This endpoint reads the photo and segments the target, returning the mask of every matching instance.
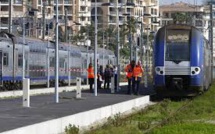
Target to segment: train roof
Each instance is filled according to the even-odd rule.
[[[114,55],[114,52],[110,50],[102,48],[97,48],[97,53],[99,54],[110,55]],[[85,53],[87,52],[87,50],[86,46],[79,46],[80,50]],[[94,49],[90,49],[89,48],[88,53],[94,53]]]
[[[160,28],[160,29],[164,29],[162,28],[167,29],[192,29],[193,28],[198,30],[199,32],[200,30],[194,26],[185,24],[168,24],[170,25],[166,25]]]
[[[36,51],[45,52],[45,48],[55,49],[55,42],[50,40],[48,44],[48,41],[40,40],[42,39],[32,38],[26,37],[25,40],[25,44],[29,46],[30,50]],[[74,55],[81,55],[81,52],[86,52],[87,50],[86,47],[82,46],[73,45],[68,43],[60,42],[59,43],[59,50],[69,51],[68,50],[70,49],[71,54]],[[98,54],[113,55],[114,55],[114,52],[110,50],[102,48],[98,48]],[[23,44],[23,38],[18,36],[15,36],[16,42],[16,44]],[[1,41],[1,38],[7,40],[11,40],[10,38],[2,37],[0,37],[0,39]],[[87,51],[89,52],[90,53],[94,53],[94,50],[91,49]],[[49,44],[49,46],[47,45]]]
[[[32,49],[40,51],[45,51],[45,49],[43,48],[55,49],[55,42],[53,41],[45,41],[38,39],[31,38],[27,38],[26,37],[25,42],[29,47],[31,51]],[[76,46],[68,43],[59,42],[59,50],[68,51],[70,49],[71,54],[74,55],[80,56],[81,54],[81,49],[80,51],[79,47]],[[23,40],[22,37],[17,37],[16,39],[17,44],[23,44]]]
[[[160,28],[158,31],[156,36],[159,36],[159,34],[163,34],[163,30],[170,29],[175,30],[173,29],[177,30],[178,28],[178,30],[182,29],[186,30],[187,29],[188,30],[195,29],[195,31],[202,35],[205,41],[208,41],[205,37],[201,30],[198,28],[192,25],[184,24],[168,24],[170,25],[166,25]]]

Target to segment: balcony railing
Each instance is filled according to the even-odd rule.
[[[22,4],[22,0],[15,0],[14,3],[15,4]]]
[[[1,4],[9,4],[9,0],[1,0],[1,2],[0,0]]]
[[[70,0],[66,0],[65,2],[64,0],[64,4],[72,4],[74,3]]]

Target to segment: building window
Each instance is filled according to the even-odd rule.
[[[166,14],[165,12],[164,17],[168,18],[169,16],[167,12]]]
[[[197,27],[202,27],[203,25],[203,24],[202,20],[197,20],[196,19],[195,24]]]
[[[80,11],[83,12],[86,10],[86,7],[81,6],[81,7]]]
[[[151,10],[151,14],[154,14],[154,11],[152,7]]]
[[[81,19],[81,21],[85,21],[85,17],[82,16]]]

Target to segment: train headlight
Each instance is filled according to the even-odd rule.
[[[160,74],[163,74],[163,71],[160,71]]]
[[[191,67],[191,75],[196,75],[200,74],[201,70],[201,68],[199,67]]]
[[[195,71],[192,71],[192,74],[195,74]]]
[[[157,66],[156,71],[158,71],[159,73],[160,69],[159,66],[158,68]]]
[[[164,75],[165,73],[165,71],[163,70],[165,70],[163,66],[157,66],[156,68],[155,66],[155,71],[157,75]]]

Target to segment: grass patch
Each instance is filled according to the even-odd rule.
[[[198,96],[193,99],[186,99],[178,101],[166,99],[160,102],[155,105],[148,106],[147,108],[143,109],[136,113],[127,117],[122,118],[119,114],[113,117],[108,119],[108,122],[101,127],[97,129],[85,133],[88,134],[117,134],[121,133],[126,134],[137,134],[141,133],[160,134],[184,134],[182,133],[191,134],[210,134],[215,133],[215,84],[210,89],[210,90],[206,92],[202,95]]]
[[[160,128],[158,128],[154,130],[149,134],[214,134],[215,132],[215,126],[214,124],[198,123],[193,123],[192,122],[188,123],[176,124],[164,126]]]
[[[105,128],[98,128],[100,129],[90,131],[85,133],[86,134],[142,134],[142,131],[138,129],[140,128],[136,127],[138,126],[133,124],[127,124],[129,125],[119,126],[120,127],[113,126],[109,126],[104,129]]]

